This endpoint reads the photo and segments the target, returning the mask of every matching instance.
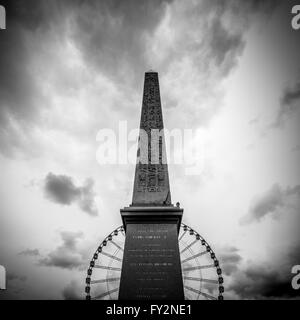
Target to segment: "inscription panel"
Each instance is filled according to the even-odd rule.
[[[176,224],[128,224],[127,228],[122,270],[119,297],[120,300],[183,300],[184,298],[180,259],[179,253],[177,228]]]

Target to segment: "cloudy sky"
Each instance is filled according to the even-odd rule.
[[[213,247],[222,264],[225,275],[226,299],[246,299],[295,298],[299,293],[291,289],[291,267],[300,263],[300,141],[300,32],[291,28],[291,9],[298,1],[254,0],[121,1],[89,0],[12,0],[1,2],[7,10],[7,30],[0,30],[0,161],[1,175],[0,196],[0,264],[7,268],[8,291],[0,293],[0,299],[75,299],[83,296],[85,274],[89,259],[103,238],[121,224],[119,210],[131,203],[134,169],[132,164],[101,165],[95,160],[98,146],[96,138],[98,131],[105,128],[117,130],[120,121],[127,121],[129,130],[139,127],[144,72],[151,69],[159,72],[165,127],[198,130],[195,139],[203,146],[201,175],[187,175],[184,165],[169,165],[170,182],[173,202],[179,201],[184,209],[184,222],[196,229]]]

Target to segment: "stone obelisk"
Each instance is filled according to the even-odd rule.
[[[140,127],[140,132],[132,202],[131,206],[120,210],[126,235],[119,293],[119,300],[184,300],[184,296],[178,240],[178,234],[184,209],[172,205],[165,145],[163,120],[159,86],[158,73],[149,70],[145,75],[143,100]]]

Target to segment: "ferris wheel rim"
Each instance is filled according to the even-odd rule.
[[[123,225],[122,225],[111,232],[100,244],[94,254],[87,271],[86,286],[85,291],[87,300],[104,298],[108,296],[112,299],[112,294],[116,292],[119,288],[109,290],[108,283],[115,281],[119,281],[121,276],[116,278],[108,278],[107,275],[109,271],[116,271],[121,272],[121,268],[117,268],[111,267],[112,261],[120,251],[125,251],[122,247],[113,241],[113,237],[119,235],[120,232],[125,237],[125,230]],[[207,299],[223,300],[224,289],[223,285],[224,281],[219,261],[216,257],[216,254],[206,240],[197,232],[186,224],[182,223],[179,229],[184,231],[178,239],[178,244],[188,232],[190,236],[195,236],[198,241],[201,241],[202,246],[205,246],[206,252],[210,254],[210,258],[214,261],[214,265],[208,265],[203,267],[215,268],[218,276],[218,280],[203,279],[201,271],[202,267],[200,263],[195,269],[199,268],[200,274],[199,282],[202,286],[202,282],[218,281],[218,289],[219,293],[217,298],[205,293],[200,290],[194,289],[183,284],[185,289],[193,292],[197,294],[197,301],[199,298],[200,294]],[[94,264],[98,260],[99,254],[103,253],[102,249],[107,246],[108,243],[112,243],[116,248],[114,255],[111,255],[110,266],[103,266]],[[95,284],[98,283],[106,283],[107,290],[104,294],[97,297],[91,298],[90,292],[91,284]],[[102,279],[91,281],[92,274],[94,267],[106,269],[106,276]],[[183,281],[185,279],[189,280],[191,279],[195,280],[197,278],[189,277],[184,277],[184,270],[182,264],[185,263],[181,261]],[[194,242],[183,249],[185,251],[190,250]],[[189,257],[190,260],[199,258],[196,255]],[[187,299],[186,294],[184,299]],[[121,263],[123,261],[119,259]]]

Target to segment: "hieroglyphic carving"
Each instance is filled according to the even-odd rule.
[[[158,79],[157,75],[148,74],[146,77],[145,83],[143,103],[142,112],[141,127],[149,133],[151,129],[163,129],[162,116],[161,105],[159,88]]]
[[[158,77],[157,73],[147,73],[145,79],[144,91],[140,129],[143,130],[146,135],[146,139],[140,139],[139,144],[140,154],[139,152],[140,159],[143,159],[147,162],[138,162],[137,165],[136,170],[135,191],[139,193],[161,193],[157,197],[161,203],[165,201],[169,192],[168,171],[167,164],[162,162],[165,160],[165,150],[163,130],[163,122],[159,86]],[[138,199],[147,199],[143,196],[138,196]],[[155,198],[151,197],[149,198],[153,200]]]
[[[165,165],[146,165],[140,164],[138,168],[138,187],[137,191],[140,192],[146,192],[144,191],[153,192],[160,192],[166,185],[166,171],[167,169]]]

